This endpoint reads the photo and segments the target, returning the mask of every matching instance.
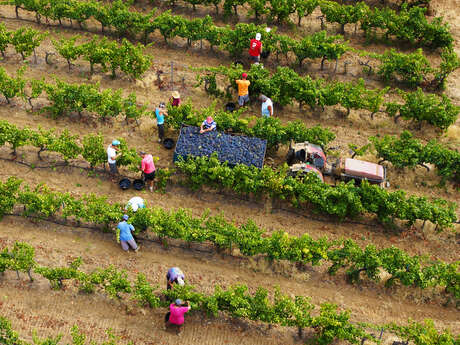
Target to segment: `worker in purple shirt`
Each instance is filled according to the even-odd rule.
[[[181,286],[185,285],[185,277],[182,271],[177,267],[173,267],[168,270],[166,278],[167,278],[167,290],[171,289],[173,284],[178,284]]]

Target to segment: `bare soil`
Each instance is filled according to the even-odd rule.
[[[225,287],[238,283],[247,284],[252,290],[258,285],[272,290],[275,285],[291,294],[311,296],[314,304],[333,302],[352,311],[352,321],[383,323],[393,321],[402,323],[410,317],[420,321],[431,317],[439,327],[450,327],[454,332],[459,330],[458,313],[455,309],[440,307],[436,304],[407,302],[404,295],[412,291],[384,291],[374,287],[355,288],[342,283],[319,272],[311,271],[286,276],[287,272],[277,273],[262,261],[244,261],[195,249],[185,250],[174,245],[166,249],[154,242],[142,241],[139,253],[124,253],[111,235],[84,229],[69,228],[45,222],[33,223],[17,217],[8,216],[0,224],[0,242],[2,246],[11,245],[16,240],[28,242],[36,248],[36,257],[39,264],[50,266],[63,266],[80,255],[84,263],[81,269],[90,271],[98,267],[113,265],[120,269],[125,269],[132,281],[138,272],[145,273],[150,282],[161,285],[165,283],[165,275],[168,268],[177,265],[185,271],[187,282],[210,294],[215,283]],[[141,310],[130,303],[128,308],[101,295],[88,296],[79,294],[72,290],[71,284],[67,284],[64,293],[50,290],[47,281],[40,279],[30,285],[24,275],[19,282],[14,274],[7,273],[0,286],[2,293],[2,312],[13,319],[13,324],[20,326],[21,315],[26,318],[28,328],[24,331],[30,335],[31,327],[52,333],[63,332],[76,322],[87,328],[90,321],[99,330],[110,327],[118,334],[127,334],[129,339],[135,339],[144,344],[156,343],[161,339],[172,339],[161,328],[162,311]],[[205,337],[210,339],[205,343],[211,343],[215,332],[222,332],[217,339],[224,339],[234,331],[232,324],[213,321],[199,332],[206,319],[202,320],[198,317],[189,317],[184,335],[191,344],[198,344]],[[275,344],[282,339],[282,343],[293,343],[294,330],[281,328],[266,332],[263,326],[248,327],[242,344],[260,344],[251,338],[260,337],[260,343]]]
[[[238,256],[219,255],[206,246],[187,249],[179,241],[166,250],[155,242],[143,241],[139,255],[128,255],[122,252],[110,234],[60,226],[45,222],[34,223],[15,217],[6,217],[0,224],[0,244],[11,245],[15,240],[26,241],[35,246],[39,262],[50,266],[64,265],[72,258],[82,256],[86,270],[113,265],[128,271],[132,279],[138,271],[146,273],[150,282],[163,284],[166,270],[172,266],[180,266],[186,273],[188,281],[202,291],[211,292],[215,284],[227,286],[237,283],[247,284],[252,289],[259,285],[271,289],[277,284],[285,292],[295,295],[310,295],[313,303],[332,302],[352,311],[352,320],[381,323],[393,321],[403,323],[409,318],[421,321],[425,318],[432,318],[439,328],[448,327],[459,333],[458,311],[450,305],[446,307],[441,306],[444,299],[439,291],[398,288],[386,289],[380,284],[364,283],[360,286],[347,285],[342,274],[331,278],[322,266],[301,271],[285,262],[270,265],[262,258],[245,259]],[[11,157],[7,148],[0,148],[0,175],[3,180],[10,176],[18,176],[33,185],[44,182],[53,189],[80,195],[91,192],[108,196],[110,201],[124,202],[136,194],[142,196],[149,205],[172,209],[186,207],[196,216],[209,209],[212,215],[223,212],[226,218],[240,224],[250,218],[269,232],[282,229],[293,235],[309,234],[313,237],[352,238],[362,245],[372,243],[379,247],[397,246],[412,254],[423,254],[449,262],[460,260],[458,238],[451,232],[435,233],[432,226],[427,225],[422,233],[411,229],[401,234],[381,227],[368,219],[361,219],[356,223],[339,223],[278,204],[268,213],[262,201],[246,200],[223,194],[206,192],[191,192],[186,188],[176,185],[168,186],[167,194],[127,191],[121,191],[102,174],[89,176],[86,170],[73,168],[33,169],[15,162],[5,161]],[[33,328],[45,335],[66,334],[75,322],[93,340],[104,340],[103,330],[110,327],[125,340],[140,344],[170,344],[178,342],[176,336],[162,331],[163,311],[132,308],[101,295],[88,296],[78,294],[69,286],[63,292],[50,290],[47,282],[41,279],[32,284],[16,280],[15,274],[8,273],[0,282],[0,312],[11,319],[15,328],[30,339]],[[168,82],[172,61],[174,68],[174,89],[180,90],[183,100],[189,98],[196,108],[207,107],[214,101],[201,89],[194,88],[195,74],[189,67],[216,66],[232,62],[225,54],[202,51],[196,46],[186,50],[185,43],[178,40],[169,45],[162,44],[162,37],[154,37],[155,44],[147,51],[154,56],[154,65],[141,81],[134,82],[120,75],[115,81],[101,71],[90,77],[88,62],[80,61],[69,71],[63,58],[50,57],[54,65],[47,65],[44,60],[46,52],[55,51],[50,40],[80,34],[85,41],[94,34],[82,30],[39,25],[27,20],[1,19],[10,30],[27,25],[51,34],[37,50],[37,63],[31,58],[25,77],[52,79],[52,75],[73,83],[100,83],[102,88],[121,88],[125,95],[135,91],[139,101],[153,109],[159,102],[168,100],[172,88],[160,91],[154,83],[157,69],[164,71]],[[344,118],[341,109],[330,108],[320,114],[294,107],[274,110],[283,121],[302,120],[308,125],[320,124],[333,130],[338,138],[329,145],[342,154],[349,155],[348,144],[364,145],[370,135],[398,134],[408,128],[421,140],[438,139],[453,149],[460,149],[460,120],[444,134],[427,125],[420,130],[408,123],[395,123],[389,118],[378,114],[373,122],[363,111],[352,111],[349,118]],[[90,132],[103,134],[108,143],[115,137],[125,138],[130,146],[147,151],[160,158],[158,167],[172,166],[172,153],[156,143],[157,133],[152,119],[142,118],[139,126],[117,119],[104,124],[87,116],[81,123],[73,113],[67,118],[54,120],[30,111],[20,100],[10,106],[0,105],[0,117],[21,127],[66,129],[81,137]],[[189,315],[181,341],[187,344],[286,344],[299,343],[294,330],[283,328],[268,330],[262,325],[231,321],[221,318],[209,320],[198,315]],[[422,168],[399,171],[390,166],[388,170],[392,191],[401,188],[409,193],[460,201],[459,192],[449,183],[444,187],[438,187],[440,180],[434,171],[428,173]],[[433,0],[433,13],[444,17],[451,25],[456,51],[460,55],[460,21],[457,16],[460,0]],[[351,61],[348,75],[341,74],[343,66],[339,64],[339,73],[332,76],[333,63],[328,64],[325,72],[318,71],[318,64],[314,63],[299,72],[332,79],[353,80],[363,76],[356,55],[347,54],[343,61]],[[304,20],[302,27],[285,26],[279,30],[299,37],[305,33],[319,30],[319,22],[315,14]],[[353,34],[353,28],[347,27],[347,37],[353,47],[380,53],[391,47],[380,43],[365,45],[362,36]],[[47,165],[55,156],[45,153],[43,162],[37,161],[34,148],[20,148],[18,160],[38,165]],[[460,104],[460,69],[449,77],[446,93],[455,103]],[[0,61],[0,65],[12,74],[23,63],[13,50],[8,50],[6,60]],[[214,10],[199,7],[195,13],[184,7],[175,8],[175,12],[191,17],[202,16]],[[269,157],[269,164],[276,165],[284,161],[287,148],[283,147]],[[14,8],[1,6],[0,17],[14,18]],[[365,78],[369,87],[383,87],[382,83],[374,78]],[[431,62],[439,62],[439,52],[426,52]],[[259,113],[259,104],[253,104],[247,114]],[[337,33],[334,25],[328,25],[328,33]],[[31,15],[21,11],[21,18],[32,19]],[[40,107],[46,102],[40,98],[34,105]],[[242,10],[239,21],[248,21]],[[399,50],[410,51],[414,48],[399,46]],[[274,69],[277,63],[269,62],[267,68]],[[223,106],[225,100],[217,100],[217,107]],[[391,337],[384,336],[384,342],[390,343]],[[178,133],[170,132],[168,136],[176,138]],[[371,154],[366,159],[377,161]],[[91,23],[90,30],[97,30]]]

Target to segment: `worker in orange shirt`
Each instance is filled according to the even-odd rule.
[[[244,106],[245,104],[249,102],[249,94],[248,90],[250,83],[251,82],[247,80],[247,73],[242,73],[242,79],[239,79],[235,81],[238,86],[238,103],[240,107]]]

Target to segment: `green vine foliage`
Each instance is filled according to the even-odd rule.
[[[309,174],[302,179],[298,179],[288,176],[286,166],[275,170],[266,166],[261,169],[239,165],[232,169],[225,163],[221,163],[215,155],[210,157],[191,157],[176,163],[179,168],[187,177],[187,181],[191,188],[197,189],[204,185],[218,189],[229,190],[240,194],[267,195],[289,201],[293,206],[302,207],[310,207],[319,212],[342,219],[348,217],[352,218],[365,213],[375,214],[383,223],[391,223],[394,218],[406,221],[408,225],[414,224],[416,220],[427,220],[443,228],[451,226],[456,219],[455,209],[456,205],[441,199],[435,199],[430,202],[424,197],[407,197],[403,191],[390,192],[375,185],[371,185],[365,181],[359,186],[355,186],[352,181],[348,183],[341,183],[333,187],[319,181],[315,174]]]
[[[290,47],[286,42],[288,36],[276,34],[274,30],[269,33],[264,32],[264,26],[256,26],[252,24],[239,24],[233,29],[228,27],[220,28],[214,25],[209,16],[202,20],[193,19],[189,20],[177,15],[172,15],[169,10],[154,17],[155,10],[148,13],[134,12],[130,10],[129,4],[118,1],[106,4],[91,1],[82,3],[77,0],[59,2],[42,1],[38,4],[25,0],[12,0],[6,3],[37,13],[37,20],[42,16],[60,21],[65,18],[78,21],[80,24],[92,17],[100,23],[102,28],[111,27],[121,36],[128,33],[132,35],[139,34],[146,40],[148,35],[158,30],[166,41],[178,37],[186,39],[189,45],[194,41],[205,39],[213,46],[217,46],[234,56],[239,56],[247,47],[247,42],[257,32],[261,32],[267,48],[277,55],[288,53],[280,50]],[[256,17],[264,14],[279,22],[288,21],[291,14],[297,12],[299,23],[303,16],[311,14],[318,6],[328,22],[341,24],[341,33],[345,32],[345,24],[358,24],[369,39],[376,36],[378,30],[386,39],[393,37],[401,41],[435,48],[452,46],[453,38],[449,31],[449,27],[440,17],[429,22],[424,15],[425,9],[415,6],[408,8],[407,4],[402,7],[400,13],[390,9],[369,8],[364,2],[353,5],[340,5],[332,1],[302,0],[281,1],[277,0],[252,0],[247,2]],[[246,0],[224,0],[223,5],[225,14],[229,16],[232,11],[236,13],[237,7],[245,4]],[[199,3],[217,6],[219,0],[187,0],[194,6]],[[328,59],[334,59],[339,55],[336,50]],[[324,42],[323,48],[333,47]],[[62,7],[66,7],[66,11],[61,11]],[[326,48],[326,54],[330,54]]]
[[[378,282],[383,271],[390,275],[385,285],[390,286],[398,283],[423,289],[432,286],[443,286],[447,293],[453,295],[456,299],[460,299],[460,276],[458,269],[460,262],[446,263],[417,256],[411,256],[399,248],[393,247],[378,249],[372,245],[362,248],[351,239],[337,241],[325,238],[313,239],[307,234],[297,237],[280,230],[268,234],[251,220],[239,226],[225,220],[224,215],[210,216],[208,211],[200,217],[193,217],[191,212],[183,209],[167,211],[160,208],[140,208],[136,213],[129,211],[130,221],[138,232],[149,231],[163,239],[170,238],[192,243],[210,242],[221,250],[231,251],[237,248],[240,254],[245,256],[264,255],[268,261],[285,260],[295,263],[318,265],[325,263],[329,265],[329,274],[335,274],[343,268],[351,282],[359,282],[365,277],[370,280]],[[116,203],[108,203],[106,198],[93,195],[85,195],[78,199],[69,194],[52,191],[42,184],[33,189],[27,186],[19,188],[20,181],[11,177],[7,182],[0,184],[2,203],[10,205],[3,211],[5,215],[15,208],[20,215],[38,217],[44,219],[68,219],[97,225],[105,229],[110,229],[115,226],[125,212],[124,205]],[[116,298],[129,291],[124,274],[116,271],[93,272],[86,277],[72,269],[75,265],[57,271],[46,271],[54,288],[60,288],[67,276],[79,276],[82,282],[81,291],[92,292],[100,281],[112,276],[113,286],[108,288],[107,293]],[[432,208],[438,204],[427,204],[423,198],[410,198],[405,201],[400,192],[386,203],[387,210],[383,206],[377,211],[382,213],[402,208],[409,213],[407,205],[414,204],[419,209],[431,213],[438,218],[445,217],[441,209],[447,205],[439,204],[439,210]],[[151,296],[141,303],[154,303]],[[10,268],[7,254],[4,269]],[[139,285],[145,284],[140,280]]]
[[[340,105],[347,109],[347,116],[351,109],[364,109],[370,112],[371,119],[378,111],[385,112],[390,116],[402,117],[407,120],[413,120],[420,123],[425,122],[445,130],[456,121],[460,108],[454,105],[449,98],[444,95],[426,94],[419,88],[413,92],[398,91],[402,101],[384,103],[384,96],[390,88],[378,89],[367,89],[362,78],[356,82],[329,82],[323,79],[313,79],[308,75],[302,77],[288,67],[279,67],[272,75],[259,65],[252,65],[248,73],[248,79],[251,83],[251,94],[256,96],[262,94],[269,96],[275,102],[282,106],[289,105],[296,101],[300,107],[307,105],[314,110],[318,107],[324,108],[330,106]],[[197,68],[198,71],[224,76],[228,87],[237,90],[235,80],[239,78],[243,70],[239,65],[230,67],[220,66],[212,67]],[[412,68],[413,63],[407,63],[408,68]],[[200,82],[207,77],[199,77]]]
[[[6,98],[8,102],[14,97],[26,99],[32,107],[32,99],[40,97],[44,92],[49,104],[42,108],[40,112],[49,114],[54,118],[58,118],[74,112],[78,113],[81,117],[84,112],[98,117],[102,120],[106,120],[112,117],[116,117],[120,114],[124,114],[126,118],[137,119],[148,114],[146,105],[138,105],[137,99],[134,93],[129,94],[125,99],[122,95],[122,90],[103,89],[101,92],[99,84],[74,84],[55,78],[55,83],[48,83],[43,80],[39,80],[35,79],[27,80],[23,78],[24,68],[17,69],[16,77],[9,76],[4,69],[0,66],[0,92]],[[25,90],[26,85],[30,85],[31,90],[30,95],[26,95]]]
[[[438,174],[445,179],[449,178],[456,182],[460,182],[460,154],[457,150],[452,150],[434,140],[429,141],[425,146],[408,131],[403,131],[399,137],[387,135],[381,138],[373,137],[369,137],[378,158],[389,162],[397,168],[409,167],[410,168],[427,163],[433,164],[437,169]]]
[[[234,133],[240,133],[248,136],[266,139],[269,148],[277,147],[277,145],[289,143],[291,139],[297,142],[307,141],[325,147],[329,143],[335,139],[335,134],[328,129],[318,125],[310,128],[300,121],[289,122],[285,125],[277,118],[272,117],[268,118],[264,118],[253,116],[244,118],[242,115],[244,109],[240,109],[233,112],[228,112],[221,110],[217,110],[215,104],[200,110],[194,109],[191,103],[186,102],[177,107],[168,106],[168,116],[165,122],[167,126],[176,129],[180,129],[182,125],[200,126],[201,122],[208,116],[212,116],[219,126],[219,130]]]
[[[216,286],[213,294],[206,294],[198,291],[191,285],[178,286],[170,290],[158,291],[158,286],[152,286],[147,280],[144,274],[139,273],[135,282],[129,281],[126,277],[126,272],[117,270],[112,266],[106,269],[98,268],[89,274],[78,269],[82,263],[81,258],[77,258],[67,267],[49,267],[41,266],[36,268],[35,272],[50,280],[53,288],[62,288],[64,280],[70,280],[81,289],[81,283],[86,284],[89,276],[99,276],[99,280],[93,278],[93,288],[105,293],[111,298],[115,297],[121,299],[125,296],[143,306],[148,306],[152,308],[169,307],[170,301],[179,298],[188,302],[194,312],[199,311],[210,316],[217,316],[220,311],[231,317],[245,319],[282,326],[297,327],[300,334],[304,328],[312,328],[316,334],[312,340],[315,344],[328,345],[340,340],[344,340],[352,344],[359,344],[363,338],[378,343],[374,336],[368,333],[364,324],[358,324],[350,322],[350,312],[346,310],[341,310],[335,305],[327,303],[320,305],[319,314],[313,315],[315,308],[308,297],[302,296],[291,297],[283,293],[276,287],[272,293],[260,287],[251,293],[246,285],[235,285],[226,289]],[[424,345],[430,340],[443,345],[455,345],[455,337],[447,330],[437,331],[431,320],[427,320],[423,323],[419,323],[409,320],[408,324],[404,325],[391,324],[386,327],[405,339],[411,340],[417,345]],[[19,341],[18,334],[11,329],[11,324],[5,318],[0,318],[0,339],[6,345],[17,345]],[[75,345],[84,343],[85,338],[74,326],[71,333]],[[59,344],[59,337],[52,340],[47,340],[46,344]],[[33,343],[37,344],[37,335]],[[91,293],[97,290],[87,291]]]
[[[36,131],[26,127],[21,129],[6,121],[0,119],[0,147],[8,143],[12,147],[14,154],[20,146],[30,145],[39,148],[37,154],[40,159],[40,152],[46,151],[58,153],[67,162],[80,156],[88,162],[92,168],[106,162],[106,147],[103,142],[109,142],[100,135],[96,134],[89,134],[85,136],[80,144],[77,135],[72,135],[65,129],[60,135],[56,134],[54,130],[46,131],[40,129]],[[120,138],[122,155],[116,163],[120,166],[125,166],[132,170],[137,170],[140,165],[141,159],[136,150],[136,149],[128,147],[125,140]],[[165,178],[171,175],[166,173]]]

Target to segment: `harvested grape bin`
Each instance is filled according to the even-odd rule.
[[[253,137],[241,136],[225,134],[218,131],[214,131],[200,134],[200,128],[192,126],[183,126],[180,131],[173,158],[174,163],[181,157],[185,159],[189,156],[210,156],[215,152],[221,162],[228,162],[229,166],[234,166],[237,164],[242,164],[259,168],[263,167],[267,144],[266,140]]]

